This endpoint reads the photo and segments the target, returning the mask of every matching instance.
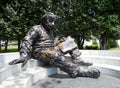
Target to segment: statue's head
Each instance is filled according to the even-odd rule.
[[[60,16],[58,16],[51,12],[47,12],[47,13],[43,15],[41,19],[42,19],[42,24],[45,28],[49,29],[53,29],[53,27],[55,24],[55,23],[59,17]]]

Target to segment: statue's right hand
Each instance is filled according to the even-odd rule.
[[[16,59],[14,60],[10,62],[9,61],[9,65],[14,65],[18,63],[19,61],[19,59]]]
[[[9,65],[14,65],[19,63],[23,63],[22,66],[24,66],[27,62],[27,58],[19,58],[21,59],[16,59],[10,62],[9,61]]]

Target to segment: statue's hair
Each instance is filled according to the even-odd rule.
[[[53,20],[54,21],[56,21],[59,17],[53,13],[52,12],[48,12],[44,14],[41,18],[42,22],[47,22],[47,19],[48,21],[51,17]]]

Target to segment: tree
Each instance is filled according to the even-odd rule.
[[[119,7],[120,5],[120,1],[118,0],[71,0],[2,0],[4,1],[0,1],[1,5],[0,8],[1,13],[0,14],[0,27],[2,30],[0,33],[3,36],[0,36],[0,39],[4,39],[4,40],[8,39],[15,40],[19,40],[18,45],[20,48],[20,41],[25,35],[29,28],[35,24],[39,24],[40,22],[40,18],[45,12],[49,11],[53,12],[61,17],[60,21],[59,21],[55,31],[56,35],[58,34],[66,36],[70,35],[73,36],[78,44],[79,48],[82,48],[84,43],[85,38],[87,40],[91,39],[91,35],[93,35],[97,37],[100,41],[101,50],[102,49],[107,49],[107,42],[109,38],[113,38],[115,39],[120,37],[120,19],[119,21],[120,15],[120,11]]]
[[[76,40],[78,44],[78,47],[81,48],[83,47],[84,40],[86,39],[90,39],[91,33],[91,25],[89,24],[90,22],[88,11],[89,11],[89,7],[87,6],[85,5],[87,5],[89,1],[85,1],[73,0],[51,0],[54,2],[52,3],[53,7],[52,5],[53,10],[54,12],[54,10],[58,12],[58,13],[61,17],[61,22],[58,24],[60,24],[58,28],[58,31],[60,34],[67,35],[65,36],[69,35],[73,36]]]
[[[95,7],[94,6],[93,10],[95,13],[94,17],[93,15],[92,18],[93,20],[94,18],[93,25],[94,31],[98,32],[97,33],[93,32],[93,35],[96,35],[97,34],[98,39],[99,37],[100,45],[100,49],[107,49],[107,42],[109,38],[113,38],[115,39],[117,37],[116,34],[120,35],[118,34],[120,34],[119,30],[120,30],[118,26],[120,25],[119,17],[119,13],[117,8],[116,8],[120,2],[118,2],[118,0],[117,1],[117,3],[119,3],[115,6],[114,4],[116,1],[110,0],[100,0],[102,1],[97,1]]]
[[[29,29],[32,26],[36,24],[40,24],[40,18],[43,14],[44,13],[48,10],[48,8],[50,0],[23,0],[10,0],[7,2],[6,0],[6,3],[2,5],[1,3],[1,11],[2,9],[1,18],[3,19],[0,19],[3,26],[1,26],[2,31],[1,32],[3,36],[3,39],[7,38],[8,39],[14,40],[18,40],[18,50],[20,47],[20,40],[24,37],[26,33]]]

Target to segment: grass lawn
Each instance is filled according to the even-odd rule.
[[[5,52],[17,52],[18,50],[18,46],[8,46],[8,50]],[[0,52],[1,53],[5,53],[4,48],[3,46]]]
[[[111,48],[108,50],[115,50],[120,51],[120,46],[115,48]]]

